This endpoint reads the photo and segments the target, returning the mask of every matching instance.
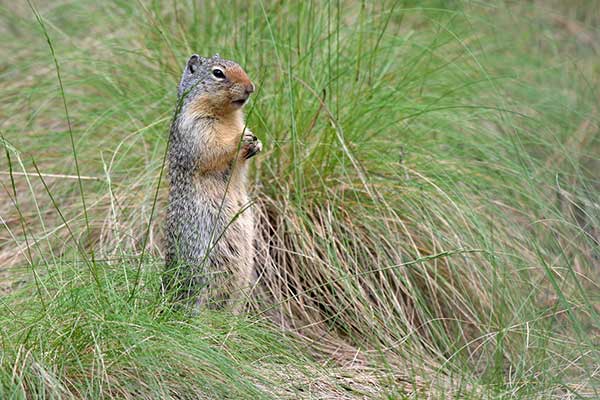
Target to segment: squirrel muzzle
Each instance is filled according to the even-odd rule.
[[[251,82],[243,84],[238,84],[237,91],[236,89],[237,94],[232,102],[235,108],[239,108],[243,107],[249,98],[250,94],[254,92],[255,88],[254,84]]]

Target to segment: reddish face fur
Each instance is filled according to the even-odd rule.
[[[226,76],[230,81],[235,82],[242,85],[250,92],[254,91],[254,86],[248,76],[242,68],[238,66],[232,66],[225,69],[224,72]]]
[[[246,73],[239,65],[232,63],[217,63],[211,68],[218,68],[222,70],[225,76],[224,80],[216,80],[211,76],[207,78],[211,84],[212,89],[210,93],[200,95],[195,99],[191,105],[191,111],[194,116],[219,116],[223,117],[242,108],[250,95],[254,90],[254,85]]]

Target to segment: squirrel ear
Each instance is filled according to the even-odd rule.
[[[193,54],[189,59],[187,63],[187,68],[189,72],[193,74],[198,68],[205,61],[204,58],[196,54]]]

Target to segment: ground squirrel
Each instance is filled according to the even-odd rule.
[[[178,301],[190,302],[196,305],[222,306],[224,302],[240,298],[240,294],[250,287],[254,271],[254,220],[246,187],[248,160],[262,150],[261,142],[246,128],[242,109],[255,87],[243,69],[235,62],[223,59],[218,54],[210,58],[192,55],[186,65],[179,85],[177,109],[171,126],[168,153],[169,198],[166,220],[166,270],[164,286]]]

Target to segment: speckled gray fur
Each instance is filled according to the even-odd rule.
[[[246,188],[247,159],[262,149],[259,140],[245,127],[238,132],[227,132],[241,139],[240,155],[237,148],[215,146],[215,135],[222,135],[224,128],[220,125],[223,119],[231,119],[228,113],[225,117],[220,117],[221,110],[215,110],[215,115],[204,114],[193,111],[194,102],[203,96],[227,96],[228,101],[241,95],[244,89],[246,97],[255,89],[244,73],[236,72],[239,67],[236,63],[221,58],[217,55],[211,58],[203,58],[195,55],[190,58],[182,76],[178,92],[178,108],[171,127],[168,154],[169,195],[165,229],[166,239],[166,272],[163,287],[177,300],[210,307],[217,307],[240,297],[251,286],[254,273],[254,220]],[[220,82],[210,75],[215,66],[231,72],[231,77]],[[243,117],[240,109],[239,114],[243,125]]]

